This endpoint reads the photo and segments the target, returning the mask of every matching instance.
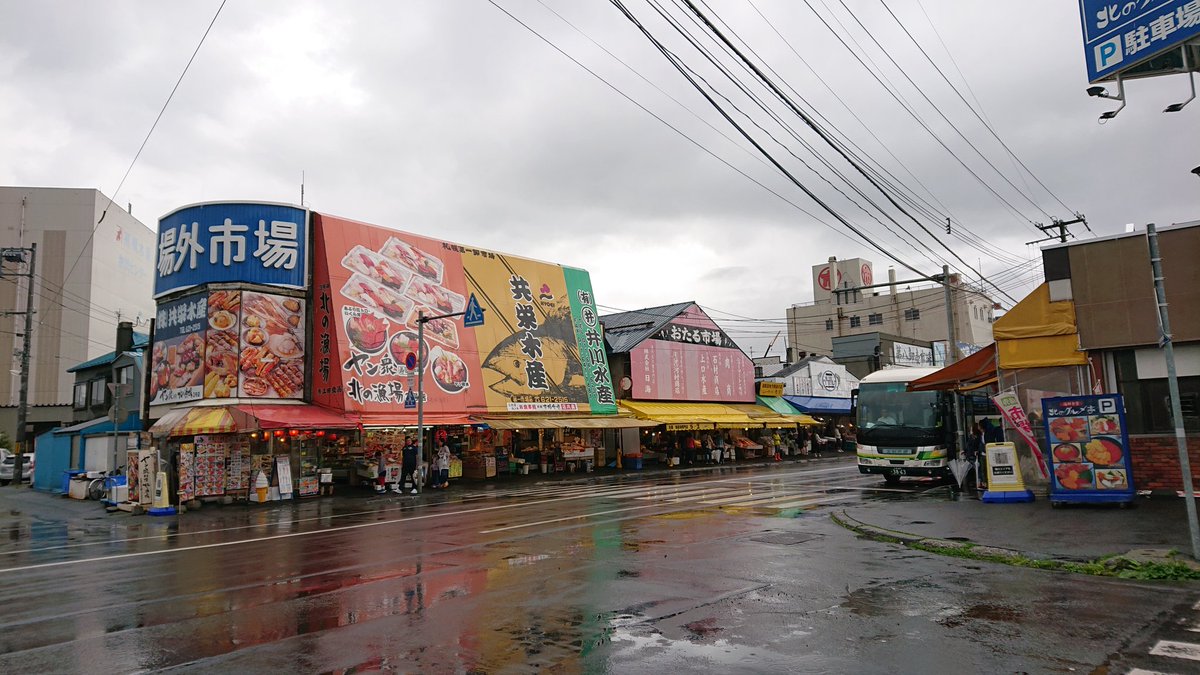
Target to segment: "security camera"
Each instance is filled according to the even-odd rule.
[[[1116,117],[1119,111],[1120,110],[1115,110],[1111,111],[1107,111],[1101,114],[1099,118],[1101,121],[1105,121],[1110,120]]]
[[[1106,91],[1105,87],[1099,86],[1091,86],[1093,87],[1088,87],[1086,91],[1089,96],[1094,97],[1100,97],[1104,95]]]
[[[1198,166],[1190,170],[1190,172],[1200,177],[1200,166]]]

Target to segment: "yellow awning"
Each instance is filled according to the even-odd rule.
[[[190,411],[190,408],[175,408],[169,410],[150,427],[149,432],[153,437],[164,437],[169,436],[171,431],[180,423],[185,419]]]
[[[996,341],[1060,335],[1072,335],[1078,333],[1074,305],[1071,301],[1050,302],[1048,283],[1043,283],[993,323],[993,337]]]
[[[1071,301],[1050,302],[1048,283],[1043,283],[993,324],[993,334],[995,339],[999,369],[1032,368],[1071,365],[1083,365],[1087,363],[1086,353],[1080,350],[1074,306]]]
[[[616,415],[614,416],[600,416],[576,417],[522,416],[518,417],[486,416],[473,417],[472,422],[479,424],[485,424],[494,429],[507,430],[530,429],[604,429],[637,428],[657,425],[656,422],[640,419],[630,416]]]
[[[1086,353],[1078,348],[1078,334],[1073,334],[996,341],[999,367],[1006,370],[1011,369],[1074,365],[1084,365],[1088,363]]]
[[[745,413],[727,405],[711,403],[674,403],[631,401],[622,401],[618,404],[640,419],[649,420],[668,425],[669,431],[674,427],[679,429],[710,428],[741,428],[758,427],[762,425]]]
[[[239,431],[239,425],[234,415],[230,409],[224,406],[215,406],[211,407],[194,407],[189,410],[184,420],[169,431],[169,436],[186,436],[206,434],[233,433]]]
[[[769,407],[757,404],[727,404],[732,408],[745,413],[754,420],[770,428],[784,428],[793,427],[801,422],[779,413]]]

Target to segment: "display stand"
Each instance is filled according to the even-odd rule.
[[[1025,487],[1014,443],[991,443],[986,446],[988,477],[988,490],[983,493],[980,500],[986,503],[1011,503],[1030,502],[1035,500],[1034,494]]]

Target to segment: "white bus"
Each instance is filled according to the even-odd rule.
[[[860,474],[882,474],[887,484],[896,484],[903,476],[924,476],[949,477],[951,473],[948,465],[952,414],[950,395],[944,392],[908,392],[907,385],[912,381],[935,372],[939,368],[913,368],[897,367],[877,371],[861,379],[857,396],[857,455]]]

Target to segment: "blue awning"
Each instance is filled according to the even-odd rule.
[[[849,414],[851,410],[851,398],[838,398],[803,396],[784,396],[785,400],[801,412],[817,414]]]

